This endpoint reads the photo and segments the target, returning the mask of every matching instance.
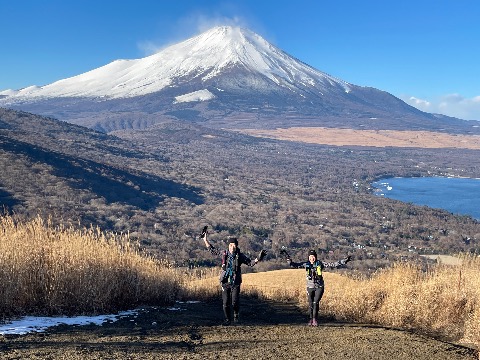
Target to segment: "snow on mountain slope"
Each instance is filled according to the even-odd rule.
[[[217,128],[270,128],[302,126],[347,127],[366,129],[416,129],[458,132],[462,133],[472,131],[471,125],[422,112],[388,93],[377,89],[350,84],[313,68],[289,55],[253,32],[242,28],[225,26],[214,28],[148,57],[131,60],[118,60],[97,69],[41,87],[33,86],[21,90],[0,92],[0,106],[40,114],[106,132],[122,129],[145,128],[168,119],[200,123]]]
[[[186,94],[175,97],[175,103],[188,102],[202,101],[206,101],[211,99],[215,97],[211,92],[206,89],[202,89],[204,90],[201,90]]]
[[[0,94],[12,101],[16,98],[24,100],[39,98],[70,97],[91,97],[124,98],[145,95],[194,80],[206,81],[220,75],[224,71],[238,67],[255,74],[260,74],[276,84],[294,91],[298,86],[314,88],[317,93],[333,88],[337,91],[348,92],[352,89],[350,84],[315,69],[297,60],[271,44],[260,36],[248,30],[236,27],[223,26],[213,28],[195,37],[169,47],[160,52],[144,58],[131,60],[118,60],[104,66],[76,76],[58,81],[41,87],[32,86],[15,92],[5,91]]]

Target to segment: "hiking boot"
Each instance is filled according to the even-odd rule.
[[[311,322],[311,326],[317,327],[318,325],[318,323],[316,319],[313,319]]]

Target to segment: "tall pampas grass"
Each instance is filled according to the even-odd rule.
[[[434,335],[438,335],[448,339],[480,344],[480,339],[479,335],[480,325],[478,317],[480,308],[480,280],[478,273],[480,266],[480,259],[472,256],[464,256],[462,264],[454,266],[441,264],[432,266],[425,271],[415,264],[403,263],[396,264],[392,267],[379,272],[369,279],[337,281],[338,275],[331,281],[322,304],[325,312],[343,320],[377,324],[387,326],[418,330]]]
[[[165,263],[140,253],[137,246],[130,240],[128,234],[107,234],[96,228],[78,230],[70,227],[55,226],[39,217],[27,222],[16,221],[10,216],[1,216],[0,224],[0,316],[5,317],[26,314],[50,315],[55,314],[81,314],[106,312],[129,308],[142,304],[162,305],[173,302],[181,285],[176,272]]]

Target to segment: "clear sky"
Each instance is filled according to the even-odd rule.
[[[238,0],[232,1],[196,0],[0,0],[0,90],[18,89],[32,85],[44,85],[94,69],[118,59],[133,59],[147,56],[167,46],[185,39],[217,25],[237,25],[249,28],[294,57],[326,73],[356,85],[374,87],[388,92],[423,110],[468,119],[480,120],[480,0]]]

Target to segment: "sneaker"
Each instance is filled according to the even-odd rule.
[[[307,325],[308,326],[312,326],[313,321],[314,320],[310,319]]]
[[[232,322],[228,319],[225,319],[222,325],[225,326],[229,326],[231,323]]]
[[[236,313],[234,316],[234,323],[238,324],[240,322],[239,317],[238,313],[237,315]]]
[[[311,326],[317,327],[318,325],[318,323],[316,319],[313,319],[311,322]]]

